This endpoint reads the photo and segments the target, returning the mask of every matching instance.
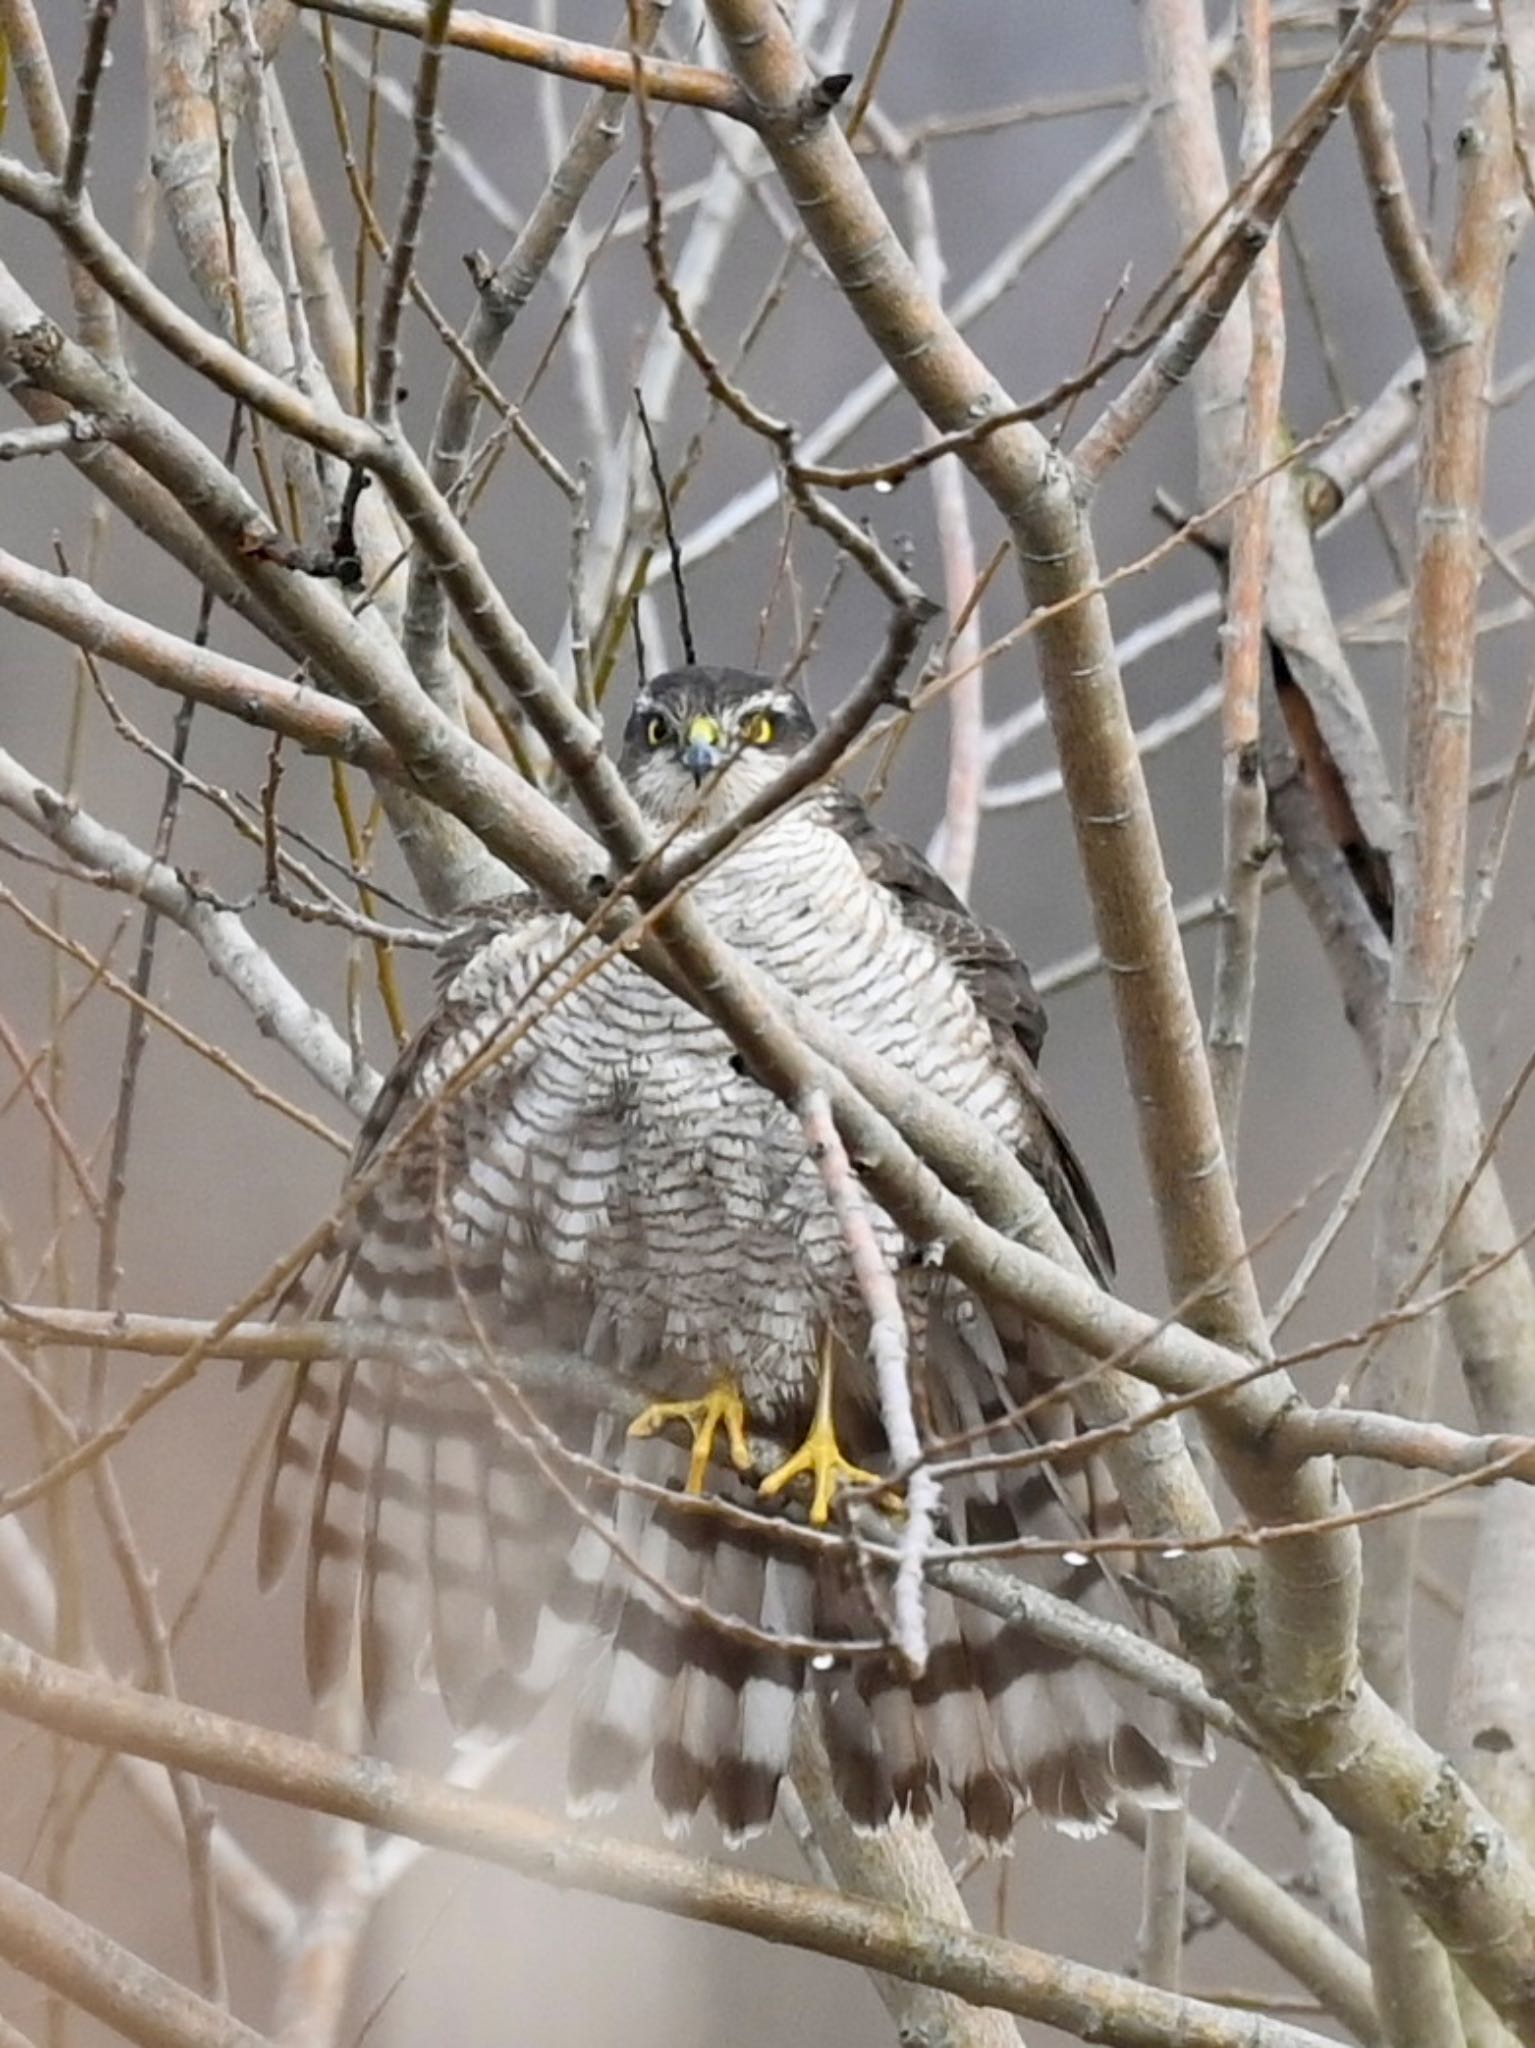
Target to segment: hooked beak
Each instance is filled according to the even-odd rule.
[[[686,744],[679,758],[698,786],[721,764],[723,735],[717,721],[701,714],[692,720],[687,729]]]

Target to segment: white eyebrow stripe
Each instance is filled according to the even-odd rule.
[[[737,716],[755,715],[764,711],[776,712],[786,716],[805,716],[802,702],[791,693],[783,690],[765,690],[740,700],[737,709]]]

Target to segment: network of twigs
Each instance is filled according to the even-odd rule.
[[[0,548],[0,607],[75,654],[67,748],[52,773],[0,744],[6,938],[47,990],[35,1030],[0,995],[1,1116],[36,1133],[0,1228],[0,1346],[25,1422],[0,1491],[0,1568],[17,1621],[0,1640],[0,1706],[58,1739],[43,1878],[0,1876],[0,1958],[48,1989],[48,2039],[72,2004],[140,2042],[342,2041],[366,1929],[422,1848],[438,1847],[869,1966],[905,2038],[996,2046],[1021,2018],[1103,2042],[1316,2048],[1319,2024],[1395,2048],[1535,2042],[1535,1854],[1524,1793],[1535,1720],[1507,1702],[1535,1469],[1535,1286],[1499,1171],[1535,1054],[1484,1116],[1456,1004],[1515,846],[1535,695],[1502,757],[1473,751],[1477,650],[1535,610],[1521,556],[1535,529],[1487,530],[1488,425],[1532,380],[1497,355],[1508,265],[1535,201],[1527,149],[1535,5],[1240,4],[1221,38],[1191,0],[1141,0],[1144,78],[1100,90],[898,121],[906,5],[635,0],[610,47],[428,0],[159,0],[131,23],[99,0],[65,33],[29,0],[0,0],[11,93],[0,199],[61,261],[0,268],[0,375],[25,422],[0,430],[6,479],[68,467],[91,523],[46,566]],[[897,1571],[883,1638],[921,1665],[925,1587],[942,1584],[1179,1704],[1278,1784],[1302,1828],[1307,1876],[1284,1882],[1189,1814],[1122,1818],[1146,1853],[1135,1971],[1097,1970],[964,1925],[955,1872],[927,1835],[850,1836],[806,1728],[789,1815],[817,1881],[803,1886],[574,1831],[481,1793],[489,1752],[440,1781],[362,1760],[355,1701],[324,1709],[313,1742],[203,1711],[180,1698],[176,1649],[237,1527],[263,1446],[251,1452],[179,1612],[165,1604],[114,1455],[211,1361],[391,1354],[392,1333],[263,1317],[344,1223],[366,1175],[214,1315],[127,1308],[124,1244],[140,1188],[145,1050],[161,1033],[269,1119],[343,1155],[414,1006],[409,960],[522,877],[700,1008],[801,1120],[864,1291],[908,1513],[891,1524],[871,1501],[804,1541],[884,1554]],[[1155,1316],[1096,1283],[1017,1159],[756,974],[707,927],[689,884],[807,787],[853,773],[876,789],[941,726],[943,791],[928,852],[958,891],[972,889],[987,823],[1057,801],[1074,828],[1095,942],[1036,973],[1045,995],[1093,979],[1111,993],[1172,1304]],[[1002,1570],[1008,1550],[940,1542],[942,1487],[978,1467],[1049,1460],[1059,1445],[925,1437],[909,1391],[899,1297],[868,1220],[871,1200],[982,1295],[1023,1307],[1063,1340],[1085,1448],[1110,1458],[1131,1531],[1071,1546],[1116,1552],[1170,1617],[1167,1644],[1092,1619]],[[765,534],[753,659],[799,676],[833,639],[866,651],[812,746],[752,810],[682,851],[653,843],[601,737],[632,644],[658,666],[672,643],[671,572],[695,579]],[[1243,1226],[1237,1167],[1266,896],[1291,887],[1324,950],[1375,1086],[1368,1135],[1261,1232]],[[1311,291],[1291,200],[1334,126],[1347,126],[1403,324],[1403,367],[1370,402],[1299,435],[1286,416],[1281,236]],[[1166,272],[1113,291],[1081,358],[1047,362],[1032,394],[1008,391],[967,337],[1131,166],[1155,158],[1174,235]],[[109,1768],[177,1832],[190,1882],[194,1991],[69,1910],[70,1853]],[[1107,138],[962,288],[947,278],[938,202],[965,148],[1091,116]],[[1498,1480],[1461,1610],[1456,1741],[1437,1750],[1414,1725],[1411,1665],[1420,1524],[1435,1505]],[[1200,497],[1146,550],[1102,568],[1090,516],[1123,455],[1189,389]],[[1220,735],[1221,861],[1204,893],[1174,903],[1146,763],[1210,726]],[[612,1477],[571,1457],[526,1398],[553,1382],[621,1415],[630,1390],[570,1357],[504,1359],[478,1341],[452,1359],[558,1483]],[[515,205],[456,130],[450,84],[497,62],[536,116],[546,175]],[[213,1784],[331,1816],[324,1868],[307,1896],[279,1884],[211,1803]],[[863,326],[856,374],[817,421],[781,405],[780,332],[801,300]],[[1281,1347],[1280,1336],[1364,1203],[1375,1204],[1372,1304],[1359,1325]],[[1284,1996],[1184,1989],[1193,1891],[1286,1973]],[[1457,163],[1441,251],[1415,203],[1388,101],[1389,63],[1429,65],[1430,218],[1448,137]],[[127,36],[144,36],[151,145],[133,206],[93,187]],[[1317,568],[1319,535],[1373,518],[1396,572],[1388,597],[1344,618]],[[107,596],[111,528],[130,525],[196,589],[190,626]],[[194,1028],[167,987],[166,928],[187,940],[244,1011],[250,1046]],[[1219,663],[1181,702],[1134,726],[1125,675],[1218,626]],[[86,1134],[71,1050],[108,995],[127,1018],[107,1117]],[[441,209],[463,194],[507,241],[445,296],[427,250]],[[1392,771],[1352,663],[1381,641],[1405,646],[1401,773]],[[537,634],[495,538],[557,527],[560,599]],[[1207,583],[1115,639],[1108,598],[1195,551]],[[230,2012],[229,1923],[270,1957],[271,2031]],[[92,730],[153,779],[137,838],[84,760]],[[193,766],[195,733],[255,727],[228,786]],[[1267,1301],[1253,1259],[1304,1214],[1311,1239]],[[93,1651],[109,1597],[137,1631],[130,1684]],[[1462,1367],[1472,1425],[1451,1427],[1434,1387],[1441,1333]],[[1183,939],[1211,926],[1215,974],[1201,1021]],[[102,1530],[120,1590],[109,1596],[81,1563],[84,1516]],[[1303,1397],[1294,1370],[1342,1360],[1325,1403]],[[302,971],[304,925],[332,940],[324,977]],[[590,962],[555,966],[538,1003],[558,1005]],[[638,282],[649,323],[636,364],[624,313]],[[160,281],[163,229],[198,306]],[[1216,112],[1224,96],[1240,123],[1229,177]],[[1023,652],[1039,693],[997,703]],[[1411,475],[1413,523],[1398,534],[1388,492]],[[307,1077],[294,1100],[256,1034]],[[1019,773],[1017,752],[1048,734],[1053,760]],[[1335,372],[1338,346],[1314,304],[1315,348]],[[104,939],[81,903],[122,900]],[[173,697],[168,741],[141,706]],[[559,81],[586,89],[570,126]]]

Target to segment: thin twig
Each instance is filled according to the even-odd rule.
[[[328,1019],[301,996],[232,911],[214,907],[176,871],[144,854],[117,833],[99,823],[0,750],[0,804],[113,887],[153,903],[199,945],[213,970],[331,1094],[362,1113],[376,1094],[377,1076],[354,1074],[351,1057]]]
[[[108,40],[117,9],[117,0],[93,0],[87,20],[86,40],[77,83],[67,152],[60,175],[62,191],[71,203],[79,200],[84,185],[88,156],[97,113],[97,97],[108,60]]]
[[[908,1330],[896,1282],[881,1247],[823,1091],[812,1088],[799,1105],[806,1144],[818,1170],[843,1237],[857,1287],[869,1317],[869,1351],[877,1385],[881,1418],[891,1458],[900,1469],[912,1468],[906,1488],[906,1513],[892,1598],[896,1644],[915,1678],[926,1668],[928,1643],[925,1609],[924,1579],[939,1501],[938,1483],[925,1463],[913,1407]]]
[[[382,425],[390,426],[396,418],[399,378],[399,332],[408,286],[414,271],[416,252],[435,160],[437,105],[441,82],[445,43],[454,11],[453,0],[428,0],[421,24],[421,48],[413,106],[413,148],[398,220],[382,282],[374,330],[374,349],[370,383],[373,418]]]

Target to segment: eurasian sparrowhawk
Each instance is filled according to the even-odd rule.
[[[261,1564],[267,1579],[308,1530],[307,1663],[317,1689],[335,1681],[359,1628],[365,1696],[374,1712],[429,1659],[447,1706],[460,1723],[518,1724],[575,1665],[568,1793],[578,1809],[600,1808],[646,1768],[666,1819],[683,1822],[707,1802],[734,1838],[760,1830],[772,1815],[799,1698],[819,1693],[836,1784],[853,1820],[873,1826],[953,1792],[978,1838],[1003,1840],[1025,1804],[1065,1827],[1103,1826],[1122,1787],[1154,1802],[1168,1791],[1169,1765],[1147,1707],[1097,1668],[945,1591],[930,1593],[930,1656],[920,1678],[875,1641],[890,1568],[831,1540],[849,1489],[891,1470],[848,1247],[796,1114],[750,1074],[722,1032],[633,961],[530,890],[485,911],[448,949],[438,1009],[402,1057],[361,1135],[348,1220],[310,1300],[317,1312],[423,1339],[420,1362],[309,1362],[294,1373],[264,1505]],[[1045,1020],[1027,972],[1003,937],[979,924],[920,855],[882,833],[856,798],[822,786],[746,833],[692,884],[714,931],[757,968],[916,1082],[977,1118],[1029,1168],[1095,1271],[1111,1259],[1100,1210],[1035,1078]],[[765,787],[815,732],[803,697],[759,674],[691,666],[642,685],[626,731],[621,770],[658,836],[681,848]],[[927,1434],[996,1452],[1060,1422],[1047,1339],[1015,1312],[987,1306],[873,1207],[909,1329],[916,1411]],[[945,1485],[940,1537],[957,1544],[1052,1538],[1056,1551],[1009,1565],[1075,1600],[1124,1606],[1111,1576],[1082,1552],[1081,1472],[985,1465]],[[492,1357],[583,1353],[635,1389],[628,1423],[571,1401],[430,1360],[432,1339],[474,1340]]]

